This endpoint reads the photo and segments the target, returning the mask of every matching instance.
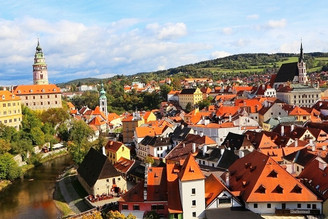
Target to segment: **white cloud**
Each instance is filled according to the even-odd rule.
[[[257,14],[252,14],[250,15],[249,15],[245,18],[250,19],[254,19],[254,20],[259,18],[259,15]]]
[[[227,28],[223,28],[222,31],[224,34],[228,35],[232,34],[233,30],[231,27],[225,27]]]
[[[267,24],[267,27],[272,28],[281,28],[285,27],[287,23],[286,19],[281,19],[279,20],[269,20]]]
[[[211,53],[211,57],[215,59],[216,58],[221,58],[231,55],[231,54],[225,51],[215,51]]]
[[[157,70],[165,70],[166,69],[164,65],[159,65],[158,67],[157,65]]]
[[[184,36],[187,34],[187,28],[185,24],[183,23],[178,23],[172,24],[174,23],[168,23],[162,26],[157,23],[155,23],[147,25],[147,29],[148,29],[154,32],[160,40],[165,39],[170,40]]]

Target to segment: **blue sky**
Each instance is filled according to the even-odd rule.
[[[315,1],[287,0],[265,1],[247,1],[243,0],[221,1],[216,0],[184,1],[159,1],[143,0],[137,1],[81,0],[77,1],[49,0],[45,1],[23,0],[2,2],[0,12],[0,85],[21,84],[27,84],[32,83],[32,70],[33,58],[38,36],[46,57],[50,83],[57,83],[79,78],[92,77],[104,78],[119,74],[131,74],[159,70],[240,53],[266,53],[289,52],[298,53],[301,38],[303,42],[304,52],[328,52],[328,39],[326,1],[321,0]]]

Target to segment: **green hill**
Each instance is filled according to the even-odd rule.
[[[241,54],[210,60],[199,62],[200,63],[190,64],[165,70],[152,72],[138,73],[134,75],[120,76],[116,76],[113,78],[104,79],[88,78],[75,80],[60,84],[58,85],[61,86],[68,84],[73,84],[77,85],[78,83],[87,84],[101,83],[99,81],[115,79],[122,77],[129,80],[133,80],[139,78],[141,81],[160,80],[170,76],[179,77],[210,77],[215,80],[223,77],[227,77],[235,75],[246,76],[256,73],[256,74],[273,73],[277,72],[282,63],[297,62],[298,58],[298,54],[282,53],[271,54],[259,53],[255,54]],[[307,65],[308,73],[320,71],[328,62],[328,53],[313,52],[315,53],[305,53],[305,60]]]

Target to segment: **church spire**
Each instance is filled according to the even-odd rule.
[[[302,43],[301,41],[300,51],[299,62],[304,61],[304,57],[303,50]]]

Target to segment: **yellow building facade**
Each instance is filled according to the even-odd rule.
[[[183,89],[179,95],[179,104],[184,110],[189,102],[193,108],[194,106],[194,105],[203,100],[203,95],[200,89],[198,88],[194,89]]]
[[[113,141],[109,140],[105,147],[106,154],[108,158],[112,164],[116,163],[119,159],[123,157],[124,158],[130,160],[130,149],[121,142],[115,141]]]
[[[19,97],[12,93],[8,91],[0,91],[0,123],[5,124],[3,125],[10,126],[16,128],[16,130],[18,130],[22,120],[21,104],[21,100]]]

